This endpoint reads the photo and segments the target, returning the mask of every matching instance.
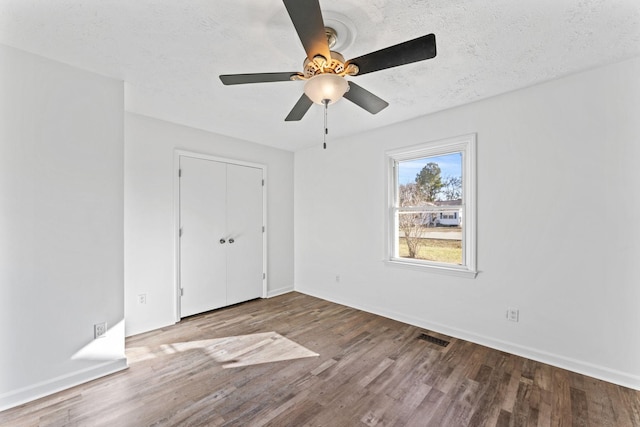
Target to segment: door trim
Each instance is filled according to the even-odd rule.
[[[177,149],[174,150],[173,171],[173,194],[174,246],[174,318],[176,323],[181,320],[180,293],[180,188],[179,173],[181,157],[190,157],[198,159],[214,161],[224,163],[261,169],[264,182],[262,189],[262,198],[263,204],[262,209],[263,225],[265,228],[262,241],[263,267],[262,298],[267,298],[268,280],[269,275],[267,269],[267,242],[268,236],[267,217],[267,165],[256,163],[221,157],[200,153]]]

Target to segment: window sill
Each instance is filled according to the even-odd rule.
[[[469,278],[474,278],[477,276],[478,272],[474,270],[470,270],[463,267],[455,267],[443,265],[429,264],[424,264],[416,262],[412,262],[397,258],[392,258],[391,260],[383,260],[387,266],[403,268],[448,275]]]

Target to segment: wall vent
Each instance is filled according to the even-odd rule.
[[[442,347],[446,347],[449,343],[450,342],[445,340],[423,333],[418,336],[418,339],[433,343]]]

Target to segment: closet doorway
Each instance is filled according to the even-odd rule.
[[[264,180],[265,166],[183,152],[178,152],[177,157],[177,261],[177,321],[181,318],[264,296],[266,287],[265,242]]]

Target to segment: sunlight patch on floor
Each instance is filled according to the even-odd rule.
[[[166,355],[194,351],[204,351],[224,368],[232,368],[281,361],[298,359],[319,356],[319,355],[275,332],[253,334],[211,339],[164,344],[160,345],[159,352]],[[149,348],[137,347],[128,349],[128,355],[138,361],[147,360],[155,357]]]
[[[129,364],[133,364],[147,360],[153,359],[157,357],[154,353],[152,349],[147,346],[139,346],[135,347],[127,347],[126,350],[127,359]]]
[[[265,363],[319,356],[317,354],[275,332],[268,332],[246,335],[180,343],[175,343],[171,346],[177,351],[182,352],[197,349],[205,350],[215,361],[223,364],[223,368],[229,368],[253,365]]]

